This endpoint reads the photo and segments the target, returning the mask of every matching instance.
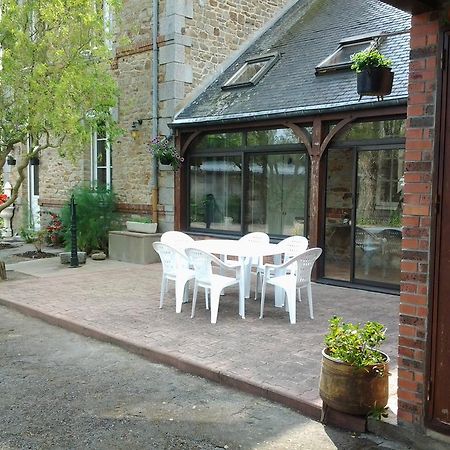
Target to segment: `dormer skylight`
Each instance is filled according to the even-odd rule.
[[[279,58],[278,52],[248,59],[244,64],[222,87],[222,89],[228,89],[256,85],[261,78],[266,74]]]
[[[370,34],[372,35],[362,35],[344,39],[340,41],[338,48],[315,68],[316,75],[319,74],[337,70],[350,68],[351,64],[351,55],[369,48],[375,45],[376,39],[380,34],[376,35]]]

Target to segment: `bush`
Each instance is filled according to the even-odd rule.
[[[327,347],[327,354],[332,357],[359,368],[384,362],[384,356],[378,350],[385,337],[385,329],[383,325],[377,322],[367,322],[363,327],[359,324],[346,323],[339,317],[333,317],[329,322],[329,332],[325,337],[325,343]]]
[[[50,212],[50,221],[46,228],[47,232],[47,239],[48,243],[57,246],[62,245],[64,238],[64,229],[62,224],[61,219],[57,214]]]
[[[76,205],[77,227],[77,242],[79,250],[90,253],[95,249],[100,249],[107,253],[108,247],[108,235],[111,230],[118,227],[118,216],[116,212],[116,196],[113,191],[102,187],[91,188],[82,186],[74,189],[73,193]],[[61,211],[61,219],[64,230],[64,238],[66,249],[70,249],[71,243],[71,220],[70,199]]]

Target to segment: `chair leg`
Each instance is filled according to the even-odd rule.
[[[310,318],[313,319],[314,319],[313,308],[312,296],[312,292],[311,283],[309,283],[307,287],[308,302],[309,304]]]
[[[211,305],[211,322],[212,324],[216,324],[217,320],[219,304],[220,296],[220,290],[216,290],[218,289],[212,287],[211,290],[211,295],[210,299]]]
[[[296,290],[295,288],[291,290],[288,290],[286,293],[287,300],[286,302],[288,306],[289,312],[290,323],[292,324],[296,324]]]
[[[180,279],[177,278],[175,285],[176,309],[176,313],[181,313],[182,304],[184,299],[185,299],[186,287],[188,284],[188,280],[184,279],[184,280],[180,278]]]
[[[163,306],[165,290],[166,290],[166,280],[164,276],[163,275],[161,283],[160,298],[160,303],[159,308],[161,309]]]
[[[264,276],[263,278],[261,295],[260,314],[259,318],[262,319],[263,317],[264,304],[265,300],[266,286],[266,280]]]
[[[197,301],[198,286],[197,281],[195,281],[194,286],[193,294],[192,307],[191,314],[191,318],[193,318],[195,313],[196,299]]]

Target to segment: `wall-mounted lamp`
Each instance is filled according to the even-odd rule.
[[[143,119],[139,119],[135,121],[133,121],[131,126],[130,131],[131,137],[135,140],[139,137],[140,133],[140,130],[144,120],[152,120],[149,118],[145,118]]]

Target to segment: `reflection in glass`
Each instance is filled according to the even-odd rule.
[[[401,224],[403,197],[403,150],[376,150],[358,152],[357,201],[355,237],[355,278],[393,284],[400,284],[401,237]]]
[[[344,141],[346,142],[351,141],[374,140],[390,138],[405,138],[405,119],[393,119],[391,120],[369,122],[361,122],[353,123],[341,133],[336,136],[335,141],[340,142]]]
[[[308,159],[305,152],[290,154],[275,154],[251,156],[248,163],[249,169],[249,193],[246,220],[248,231],[261,231],[277,235],[290,235],[294,234],[305,235],[305,215],[307,199],[307,175]]]
[[[256,131],[252,131],[247,133],[247,145],[251,146],[268,145],[291,144],[297,144],[299,140],[292,130],[288,128],[281,128],[283,129],[262,130]]]
[[[327,163],[326,202],[325,227],[324,273],[325,277],[345,281],[350,281],[351,275],[351,226],[353,190],[352,184],[353,176],[353,164],[352,151],[347,149],[340,150],[332,150],[328,152]]]
[[[243,133],[219,133],[209,134],[202,136],[195,146],[196,149],[205,149],[228,148],[237,148],[243,146]]]
[[[241,227],[241,179],[242,169],[240,156],[225,156],[223,157],[195,157],[190,159],[190,189],[189,222],[191,227],[196,228],[235,231],[240,233]]]

